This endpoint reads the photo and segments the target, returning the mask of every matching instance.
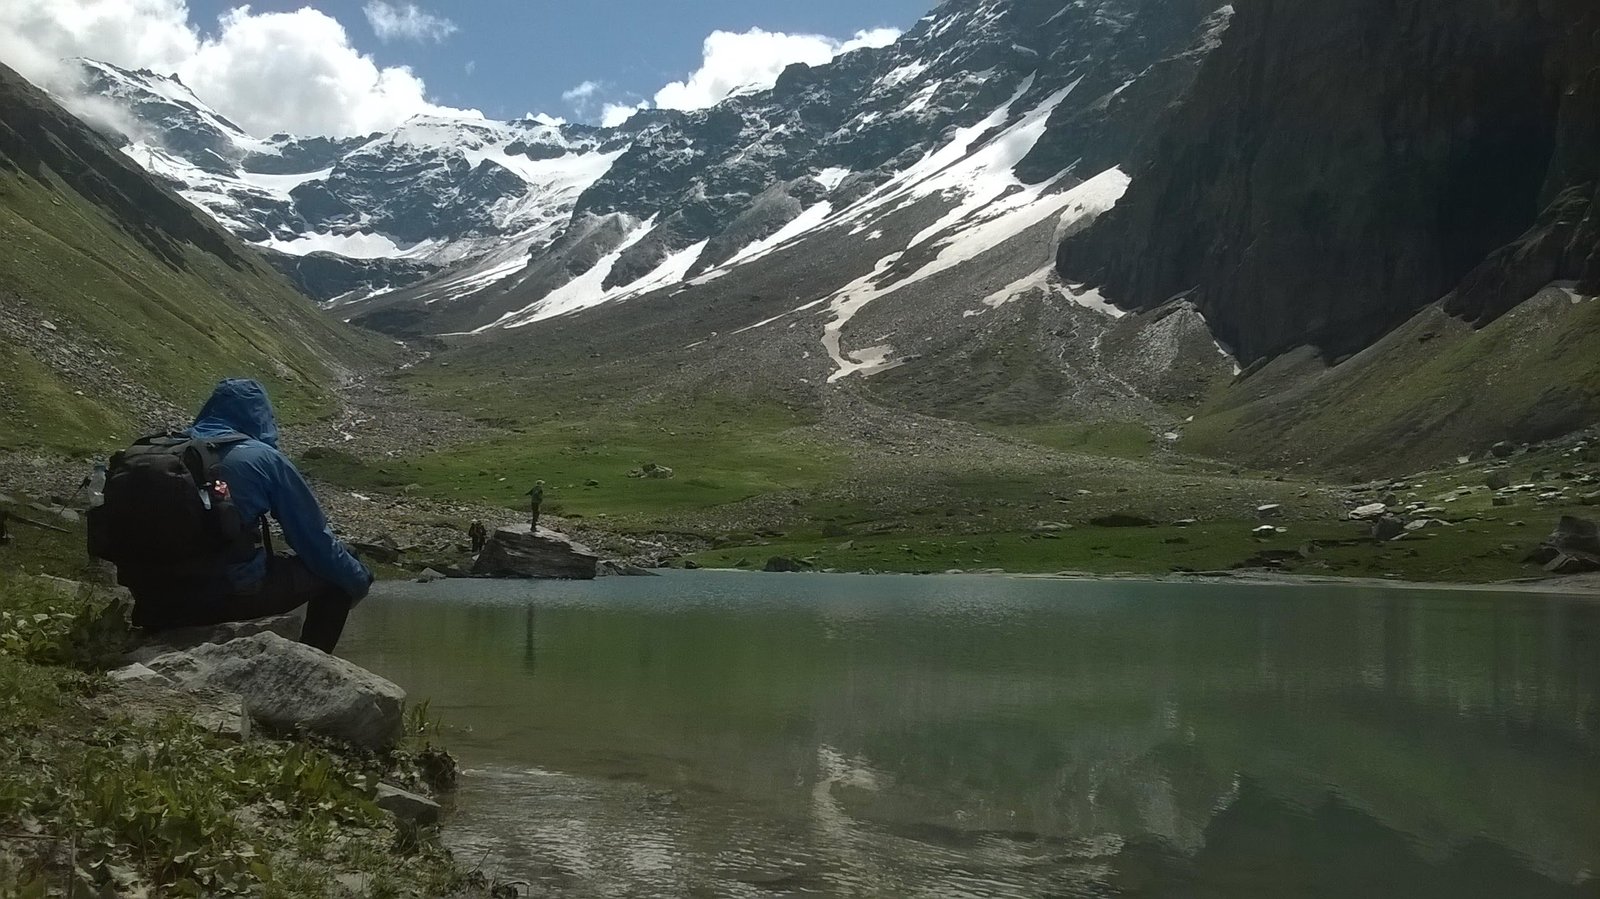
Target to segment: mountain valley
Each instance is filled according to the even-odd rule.
[[[684,551],[786,535],[1027,535],[1117,514],[1157,522],[1216,520],[1228,551],[1183,567],[1225,567],[1247,553],[1259,506],[1281,507],[1288,522],[1336,523],[1353,493],[1333,484],[1473,463],[1450,478],[1473,482],[1490,446],[1559,440],[1600,422],[1600,356],[1594,222],[1596,71],[1582,41],[1596,14],[1575,1],[1502,22],[1485,6],[1363,4],[1353,19],[1257,2],[947,0],[890,47],[861,49],[698,111],[645,110],[611,129],[531,118],[507,122],[422,116],[386,133],[348,138],[249,135],[204,103],[204,85],[81,59],[75,92],[95,99],[93,124],[129,159],[233,234],[198,246],[245,243],[346,327],[335,355],[388,395],[379,414],[346,390],[342,417],[302,416],[303,434],[324,451],[307,466],[347,490],[514,507],[522,480],[547,477],[575,526],[641,536]],[[1364,60],[1404,60],[1441,54],[1384,82],[1363,80]],[[643,485],[625,473],[648,461],[684,472],[675,480]],[[1144,549],[1109,565],[1163,571],[1180,563]],[[204,386],[162,376],[157,393],[180,405]],[[1582,491],[1520,516],[1538,531]],[[1482,76],[1450,78],[1472,59],[1487,60]],[[78,450],[97,425],[54,445]],[[1338,62],[1342,80],[1304,77]],[[434,410],[406,425],[407,402]],[[347,424],[381,419],[380,437]],[[1426,575],[1451,577],[1443,558]]]

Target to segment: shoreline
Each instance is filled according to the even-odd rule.
[[[1418,591],[1448,591],[1562,596],[1600,601],[1600,574],[1558,576],[1550,578],[1493,582],[1444,582],[1378,578],[1345,577],[1334,575],[1305,575],[1259,571],[1176,573],[1163,575],[1126,573],[1114,574],[1063,571],[1050,572],[969,571],[924,573],[885,571],[881,572],[845,571],[768,572],[728,567],[704,567],[695,569],[670,569],[674,571],[688,570],[709,573],[835,575],[921,577],[978,577],[1077,582],[1127,582],[1161,584],[1193,584],[1302,587],[1315,586],[1392,589]]]

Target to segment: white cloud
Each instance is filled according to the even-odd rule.
[[[384,42],[396,39],[419,41],[441,41],[458,30],[456,24],[448,18],[437,16],[422,10],[414,3],[395,4],[379,0],[369,0],[362,9],[375,34]]]
[[[565,102],[576,104],[588,100],[601,90],[601,84],[591,80],[587,80],[562,93],[562,98]]]
[[[284,13],[253,13],[245,5],[220,16],[215,34],[204,34],[190,22],[185,0],[0,0],[0,58],[34,80],[62,88],[59,60],[80,55],[124,66],[177,74],[208,103],[253,134],[264,135],[279,131],[309,134],[350,135],[387,129],[419,113],[481,117],[478,112],[449,109],[429,102],[423,81],[405,66],[381,67],[353,46],[342,24],[311,7]]]
[[[842,54],[851,52],[859,49],[878,48],[888,46],[898,39],[902,33],[900,29],[891,27],[880,27],[872,29],[857,31],[852,39],[844,42],[840,47],[838,53]]]
[[[622,125],[638,111],[650,108],[650,103],[645,100],[632,105],[627,104],[607,103],[603,106],[600,118],[600,122],[603,127],[616,127]]]
[[[901,32],[890,27],[857,32],[851,40],[843,41],[820,35],[773,32],[753,28],[741,33],[716,30],[704,40],[702,66],[684,80],[668,84],[655,94],[655,105],[662,108],[687,110],[705,108],[716,104],[737,90],[748,88],[763,89],[773,87],[784,68],[792,64],[823,65],[842,53],[869,47],[881,47],[893,42]]]
[[[477,60],[469,60],[464,66],[464,71],[466,75],[471,76],[475,74],[477,67]]]

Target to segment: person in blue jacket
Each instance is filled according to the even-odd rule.
[[[269,554],[263,547],[250,561],[228,567],[220,576],[212,595],[193,595],[173,606],[169,601],[162,609],[160,627],[207,625],[284,614],[305,605],[307,609],[300,641],[330,653],[340,638],[351,608],[367,595],[374,575],[333,535],[320,505],[296,467],[277,447],[278,432],[273,410],[264,386],[252,379],[228,379],[219,383],[187,432],[192,437],[207,438],[241,435],[250,439],[221,445],[218,450],[220,472],[243,522],[258,522],[268,513],[278,522],[294,554]],[[135,623],[149,626],[155,623],[139,621],[139,590],[135,590]]]

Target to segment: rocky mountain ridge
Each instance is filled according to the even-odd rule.
[[[346,315],[406,333],[503,327],[674,286],[843,220],[841,213],[917,170],[923,178],[989,145],[994,149],[967,172],[987,179],[982,196],[968,195],[951,227],[999,202],[1001,214],[1111,169],[1149,125],[1150,115],[1190,74],[1185,52],[1226,27],[1227,8],[1212,0],[1157,3],[1152,0],[950,0],[887,48],[854,50],[825,67],[790,66],[771,90],[740,93],[707,110],[642,112],[619,128],[418,118],[386,134],[346,139],[247,136],[175,79],[84,61],[84,91],[119,104],[134,124],[121,123],[130,155],[250,242],[300,258],[273,260],[319,299],[355,300],[422,282],[403,293],[349,309]],[[899,192],[897,204],[972,186],[943,183],[922,193]]]
[[[1309,7],[1268,0],[949,0],[889,47],[850,53],[823,67],[791,66],[771,90],[743,92],[706,111],[641,113],[617,129],[427,119],[351,141],[248,138],[191,102],[176,139],[166,100],[135,112],[151,130],[125,150],[158,171],[181,156],[183,193],[269,249],[305,290],[340,302],[339,317],[400,336],[449,335],[473,364],[634,381],[621,367],[645,368],[656,386],[752,385],[826,405],[831,387],[858,384],[884,404],[967,421],[1134,420],[1170,445],[1281,466],[1333,459],[1361,468],[1385,445],[1392,464],[1418,468],[1500,440],[1545,438],[1600,419],[1600,373],[1588,359],[1600,340],[1589,299],[1600,293],[1596,9],[1578,0],[1508,7],[1485,0],[1355,0]],[[233,180],[208,194],[207,166]]]

